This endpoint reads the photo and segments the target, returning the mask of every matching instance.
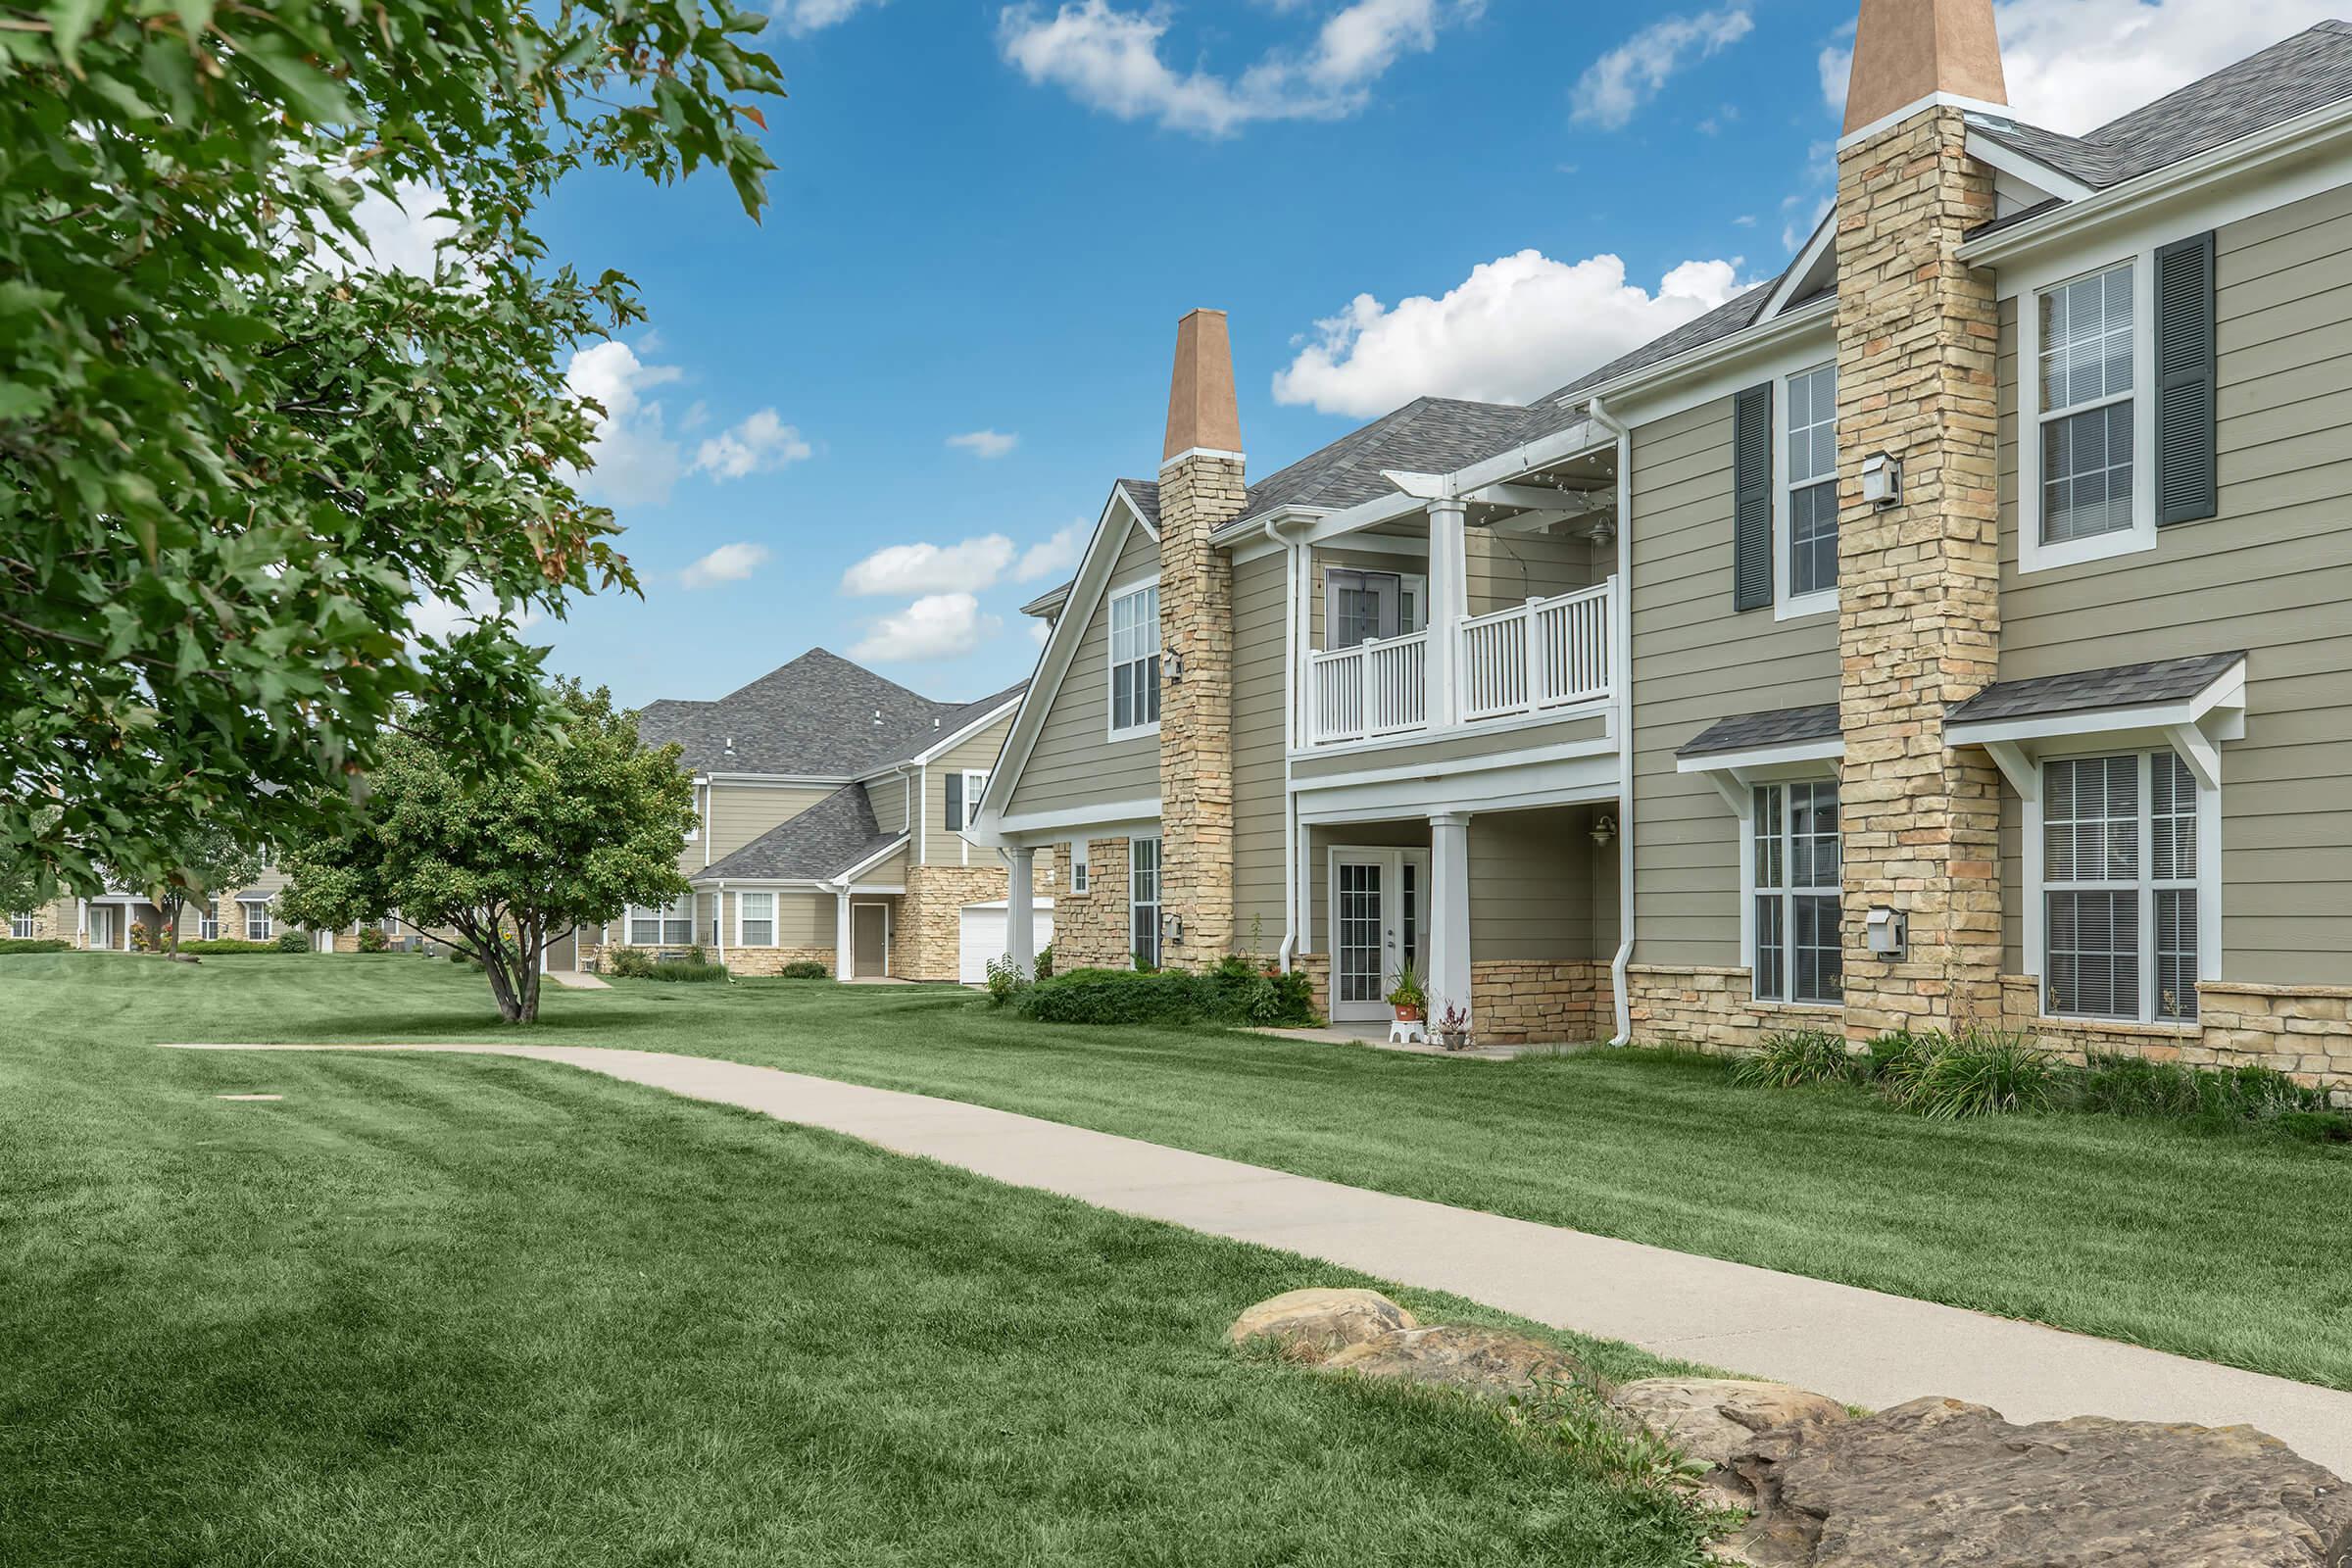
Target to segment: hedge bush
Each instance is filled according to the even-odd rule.
[[[1302,973],[1267,975],[1246,961],[1230,959],[1205,974],[1196,975],[1179,970],[1136,971],[1082,968],[1020,986],[1012,1001],[1020,1014],[1048,1023],[1109,1025],[1178,1025],[1200,1023],[1306,1026],[1320,1022],[1313,1011],[1309,984]]]
[[[183,955],[207,956],[254,955],[279,952],[275,943],[253,942],[237,939],[198,939],[181,941],[178,949]]]
[[[725,966],[709,962],[703,949],[698,946],[688,950],[682,959],[662,960],[646,949],[618,946],[608,950],[603,960],[607,972],[616,977],[673,982],[700,982],[723,980],[728,976]]]
[[[380,926],[368,925],[361,927],[357,939],[358,952],[369,954],[386,952],[390,941]]]
[[[779,978],[793,980],[824,980],[832,977],[828,966],[820,960],[801,959],[785,963],[778,972]]]
[[[69,951],[72,945],[67,941],[55,939],[0,939],[0,956],[22,954],[51,953]]]
[[[275,951],[285,954],[300,954],[312,951],[312,942],[309,934],[298,930],[290,930],[278,934],[274,941]]]

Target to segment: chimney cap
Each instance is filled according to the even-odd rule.
[[[1939,95],[2003,106],[2008,102],[1991,0],[1860,0],[1843,130],[1848,135]]]
[[[1180,318],[1163,449],[1163,465],[1195,450],[1239,455],[1242,450],[1227,313],[1217,308],[1195,308]]]

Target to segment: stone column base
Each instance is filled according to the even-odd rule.
[[[1053,869],[1060,874],[1047,884],[1054,901],[1053,949],[1056,973],[1089,967],[1124,970],[1132,965],[1128,921],[1128,840],[1124,836],[1089,840],[1090,890],[1082,895],[1069,890],[1064,855],[1058,849],[1052,858]]]
[[[1474,961],[1472,965],[1473,1028],[1476,1043],[1496,1045],[1584,1044],[1607,1038],[1613,1031],[1613,993],[1606,961],[1590,959]]]

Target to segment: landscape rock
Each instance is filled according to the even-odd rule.
[[[1551,1347],[1517,1334],[1494,1329],[1444,1325],[1396,1329],[1343,1348],[1322,1363],[1323,1370],[1405,1381],[1499,1399],[1536,1391],[1538,1383],[1592,1379],[1582,1364]]]
[[[1381,1294],[1370,1290],[1309,1288],[1286,1293],[1247,1308],[1229,1329],[1228,1340],[1236,1345],[1263,1336],[1280,1342],[1286,1356],[1318,1361],[1332,1352],[1391,1331],[1417,1326],[1413,1314]]]
[[[1693,1459],[1719,1467],[1763,1432],[1790,1424],[1827,1425],[1849,1419],[1849,1412],[1838,1400],[1788,1385],[1762,1381],[1693,1378],[1655,1378],[1623,1384],[1611,1396],[1610,1403],[1667,1440]]]
[[[2266,1435],[2244,1426],[2216,1429],[2084,1417],[2021,1426],[1981,1405],[1930,1396],[1859,1420],[1775,1427],[1731,1455],[1727,1467],[1746,1485],[1754,1515],[1734,1545],[1742,1560],[1764,1568],[2110,1568],[2125,1563],[2185,1568],[2340,1568],[2352,1555],[2352,1487]]]

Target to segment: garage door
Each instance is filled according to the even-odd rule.
[[[987,964],[1008,951],[1005,936],[1008,913],[1006,901],[990,902],[962,907],[959,946],[959,980],[966,984],[984,984],[987,977]],[[1053,920],[1051,901],[1040,900],[1033,908],[1033,923],[1036,944],[1042,948],[1053,941]]]

